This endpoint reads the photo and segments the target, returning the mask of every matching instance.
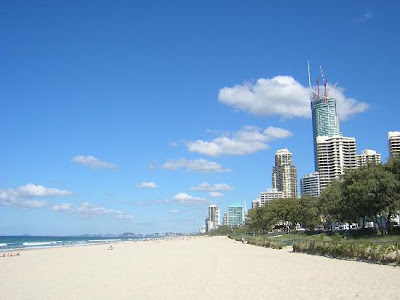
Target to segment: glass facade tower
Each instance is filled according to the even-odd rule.
[[[311,102],[312,118],[313,132],[314,152],[315,170],[318,171],[317,143],[316,138],[319,136],[325,136],[329,137],[336,136],[341,136],[339,125],[339,118],[336,111],[336,99],[330,98],[321,97],[312,92],[311,95]]]

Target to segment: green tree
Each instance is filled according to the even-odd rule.
[[[327,223],[332,223],[336,221],[342,220],[342,207],[341,207],[343,195],[342,190],[342,182],[339,180],[335,180],[329,184],[322,192],[318,200],[318,204],[319,210],[325,220],[326,219]]]
[[[321,224],[321,213],[319,207],[319,202],[317,198],[309,196],[303,196],[298,200],[297,217],[296,222],[301,223],[304,228],[312,230],[319,224]]]

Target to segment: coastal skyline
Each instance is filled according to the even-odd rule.
[[[10,1],[2,4],[1,35],[5,47],[1,49],[1,71],[3,115],[1,122],[0,234],[62,235],[92,233],[111,233],[196,232],[204,222],[209,204],[214,203],[225,213],[229,204],[246,202],[247,206],[271,185],[271,175],[276,149],[287,148],[292,154],[299,178],[314,171],[313,137],[306,61],[311,63],[312,85],[320,74],[321,64],[329,83],[329,95],[336,98],[341,130],[344,136],[356,138],[358,155],[364,149],[375,149],[386,163],[388,156],[387,132],[399,130],[397,94],[395,88],[400,64],[397,56],[400,46],[395,38],[400,21],[396,18],[400,4],[390,0],[384,6],[372,1],[325,3],[300,3],[293,1],[273,4],[253,1],[245,5],[239,2],[166,3],[92,2],[55,3],[49,2]],[[324,15],[335,22],[315,22]]]

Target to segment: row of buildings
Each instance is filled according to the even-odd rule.
[[[336,99],[328,97],[326,80],[324,79],[325,93],[320,96],[318,80],[316,90],[312,88],[310,82],[310,94],[313,134],[315,171],[302,177],[300,181],[300,191],[302,196],[306,195],[317,197],[331,182],[344,174],[346,170],[358,168],[370,164],[382,164],[381,154],[371,149],[363,150],[361,154],[356,154],[356,138],[343,136],[340,127],[336,104]],[[263,206],[273,199],[282,198],[298,198],[298,183],[297,170],[293,162],[293,155],[287,148],[276,151],[272,174],[272,188],[260,193],[260,197],[252,201],[252,208]],[[224,214],[222,225],[234,226],[243,224],[245,216],[245,207],[239,204],[233,204],[228,207],[228,213]],[[216,205],[211,205],[208,209],[208,214],[203,231],[207,232],[221,225],[219,209]],[[388,135],[388,145],[390,158],[400,154],[400,131],[390,131]]]
[[[369,149],[363,150],[361,154],[357,155],[356,150],[356,139],[353,137],[345,137],[340,130],[339,121],[336,108],[336,99],[328,97],[326,87],[327,83],[325,82],[325,92],[323,96],[319,96],[319,85],[316,92],[313,90],[310,83],[310,95],[312,115],[315,171],[300,178],[300,187],[301,195],[319,196],[322,190],[327,187],[329,183],[338,178],[348,169],[355,169],[370,164],[381,164],[382,160],[381,155],[375,151]],[[272,174],[272,188],[260,193],[260,197],[252,201],[252,208],[256,207],[263,206],[270,201],[277,198],[293,198],[298,197],[297,184],[298,180],[296,167],[293,164],[292,153],[287,149],[279,149],[275,155],[275,163]],[[400,154],[400,131],[392,131],[388,133],[388,145],[390,158]]]
[[[245,221],[246,207],[238,203],[235,203],[228,206],[228,212],[223,215],[222,225],[229,226],[233,227],[242,225]],[[213,204],[208,207],[208,216],[205,220],[205,225],[199,230],[203,233],[211,231],[221,226],[221,216],[220,209],[217,205]]]

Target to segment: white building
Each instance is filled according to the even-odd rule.
[[[300,181],[301,195],[302,196],[309,195],[307,196],[318,197],[320,194],[320,185],[319,176],[318,172],[314,172],[309,174],[302,177]]]
[[[400,131],[391,131],[389,132],[388,133],[388,139],[389,153],[390,157],[392,157],[396,155],[400,155]]]
[[[377,164],[375,165],[381,164],[381,154],[377,153],[376,152],[376,151],[368,149],[364,149],[360,155],[357,155],[357,166],[360,167],[372,164]]]
[[[260,206],[265,206],[266,204],[274,199],[279,199],[284,198],[284,194],[283,191],[278,191],[278,189],[274,188],[270,188],[272,189],[267,189],[267,191],[265,192],[261,192],[260,195]]]
[[[272,178],[272,187],[278,190],[283,192],[284,198],[298,198],[297,183],[297,170],[292,161],[292,154],[289,150],[285,148],[277,151],[275,157],[275,165],[273,169]]]
[[[223,218],[223,225],[225,226],[229,226],[229,217],[228,213],[224,213]]]
[[[252,209],[256,208],[261,206],[261,199],[259,198],[257,198],[253,200],[252,203]]]
[[[208,231],[209,231],[216,228],[221,225],[220,220],[220,211],[218,207],[214,204],[213,204],[208,207],[208,221],[211,225],[211,227],[208,223]]]
[[[353,169],[357,168],[356,149],[356,142],[355,138],[350,137],[334,136],[330,137],[324,136],[317,136],[317,149],[318,169],[320,185],[320,189],[321,191],[331,182],[335,179],[337,179],[344,174],[346,169]]]

